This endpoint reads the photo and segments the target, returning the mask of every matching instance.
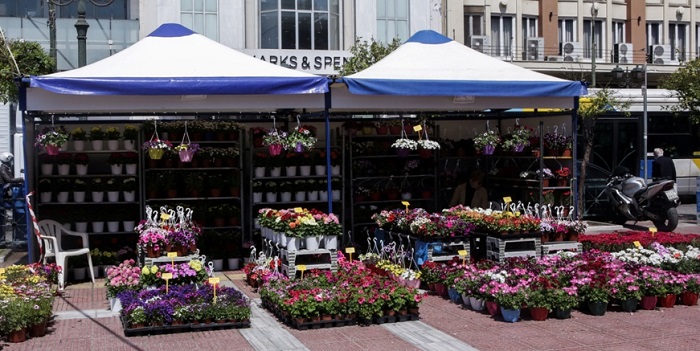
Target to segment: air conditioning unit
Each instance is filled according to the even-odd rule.
[[[526,48],[524,60],[531,61],[544,61],[544,39],[540,37],[530,37],[526,39]]]
[[[576,42],[563,42],[560,47],[561,53],[563,57],[563,61],[568,62],[574,62],[578,61],[582,56],[582,48],[580,43]]]
[[[614,43],[613,62],[616,63],[633,63],[633,45],[629,43]]]
[[[662,65],[667,64],[671,64],[671,45],[651,45],[648,52],[649,53],[648,60],[649,63]]]
[[[548,56],[546,60],[547,61],[563,61],[563,57],[561,56]]]
[[[490,52],[490,44],[489,37],[485,36],[472,36],[470,39],[470,47],[475,50],[488,55]]]

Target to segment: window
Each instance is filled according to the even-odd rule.
[[[267,49],[298,49],[321,50],[339,50],[340,15],[340,0],[260,0],[260,48]]]
[[[510,16],[491,16],[491,52],[492,56],[499,56],[504,59],[513,58],[512,52],[513,48],[512,46],[514,37],[514,18]]]
[[[398,38],[403,42],[409,38],[409,15],[408,0],[377,0],[377,41],[385,43],[391,43],[394,38]]]
[[[186,26],[192,30],[209,38],[218,41],[218,36],[219,32],[218,27],[218,0],[181,0],[180,4],[181,4],[180,12],[182,25]]]
[[[599,20],[593,21],[593,28],[591,20],[584,20],[583,25],[583,58],[591,58],[592,46],[591,30],[593,29],[593,41],[595,42],[595,58],[601,58],[604,51],[603,29],[603,21]]]
[[[44,1],[40,0],[0,0],[0,16],[7,17],[47,17],[44,13]]]
[[[471,38],[474,36],[482,36],[485,34],[484,25],[484,18],[482,14],[465,14],[464,18],[465,30],[465,45],[471,46]]]
[[[525,53],[527,50],[527,38],[538,37],[537,18],[531,17],[522,17],[522,26],[523,40],[521,50],[524,54],[522,55],[525,60]]]
[[[688,25],[683,23],[669,23],[669,36],[671,48],[671,60],[682,61],[680,62],[686,61],[686,53],[688,50],[687,43],[688,45],[687,39]]]
[[[575,32],[576,24],[576,19],[560,19],[558,24],[559,36],[559,44],[566,42],[575,42],[577,39],[576,30]]]
[[[625,43],[626,41],[625,30],[625,26],[624,22],[617,21],[613,21],[612,24],[612,34],[613,38],[612,42],[615,43]]]
[[[91,19],[128,19],[127,4],[130,0],[114,0],[109,6],[98,6],[89,1],[85,1],[86,9],[86,18]],[[56,14],[58,18],[78,18],[78,13],[77,9],[78,1],[74,1],[65,6],[56,6]],[[105,3],[105,0],[98,0],[97,3]]]
[[[647,31],[646,35],[647,39],[647,46],[661,44],[661,39],[663,34],[662,25],[661,23],[648,22],[646,31]]]

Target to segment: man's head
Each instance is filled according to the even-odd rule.
[[[655,148],[653,152],[655,158],[661,157],[665,154],[664,153],[663,149],[659,148]]]
[[[14,157],[12,153],[8,152],[3,152],[1,153],[0,154],[0,162],[5,163],[10,163],[12,162]]]

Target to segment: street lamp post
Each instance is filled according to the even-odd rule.
[[[78,47],[78,66],[82,67],[86,65],[86,46],[87,32],[89,25],[85,19],[86,11],[86,7],[85,0],[78,0],[77,10],[78,14],[78,19],[75,24],[77,33]],[[76,0],[48,0],[49,4],[49,16],[50,38],[50,52],[55,61],[56,59],[56,49],[55,6],[66,6],[74,2]],[[114,0],[87,0],[95,6],[104,7],[109,6]]]
[[[642,87],[643,105],[643,151],[643,173],[645,181],[648,175],[647,166],[648,134],[648,128],[647,105],[647,86],[648,82],[647,75],[647,65],[646,62],[643,66],[643,70],[644,84]]]
[[[597,16],[599,8],[599,4],[597,2],[593,2],[591,6],[591,13],[592,17],[591,22],[591,28],[590,32],[591,38],[591,57],[592,79],[591,86],[593,89],[596,85],[596,62],[595,33],[595,20]]]
[[[643,69],[638,65],[630,71],[626,66],[624,70],[617,65],[611,72],[613,77],[617,82],[619,87],[624,88],[630,88],[632,81],[639,81],[643,79]]]

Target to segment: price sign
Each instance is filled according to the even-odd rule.
[[[642,247],[641,243],[638,241],[634,241],[633,243],[635,246],[636,247],[641,249]]]
[[[160,213],[160,215],[161,219],[165,221],[166,220],[170,219],[171,216],[167,213]]]
[[[297,270],[301,271],[301,277],[303,280],[303,276],[305,269],[306,271],[306,266],[304,265],[297,265],[296,268]]]
[[[355,251],[355,248],[353,247],[347,247],[345,250],[345,252],[349,254],[349,260],[352,261],[352,255]]]
[[[652,227],[650,228],[649,229],[650,233],[651,232],[652,237],[655,236],[656,231],[657,233],[657,228],[653,227]]]
[[[220,279],[221,278],[215,277],[211,277],[213,278],[209,278],[208,281],[213,287],[213,304],[216,304],[217,298],[216,293],[218,283],[219,285]]]
[[[413,127],[413,130],[417,132],[419,132],[423,129],[421,125],[417,125]]]
[[[463,265],[466,265],[467,250],[458,250],[458,254],[463,260]]]
[[[178,253],[176,252],[168,252],[167,255],[168,258],[173,258],[178,257]]]
[[[166,294],[168,294],[169,288],[169,280],[172,279],[172,273],[162,273],[161,278],[165,280],[166,282]]]
[[[511,197],[504,197],[503,200],[506,204],[511,203],[512,201]]]
[[[404,201],[400,202],[406,207],[406,213],[410,212],[409,211],[409,209],[410,203],[408,201]]]
[[[301,207],[297,207],[295,208],[294,209],[295,213],[299,213],[303,212],[303,209]]]

